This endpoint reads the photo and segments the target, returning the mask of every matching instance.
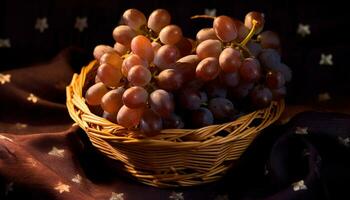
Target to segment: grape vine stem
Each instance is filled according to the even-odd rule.
[[[204,15],[194,15],[196,16],[192,16],[191,19],[197,19],[201,18],[206,19],[215,19],[215,17],[214,16]]]
[[[256,26],[258,22],[257,21],[253,19],[252,22],[253,26],[246,38],[240,43],[241,46],[245,46],[253,36],[255,34],[256,30]]]

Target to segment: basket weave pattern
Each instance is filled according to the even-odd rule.
[[[269,107],[244,115],[233,121],[228,123],[213,125],[197,129],[170,129],[162,130],[162,134],[151,138],[139,138],[136,130],[128,130],[103,118],[92,113],[86,104],[84,99],[83,90],[89,76],[94,70],[95,60],[87,66],[83,67],[80,74],[74,74],[71,84],[67,88],[67,106],[71,117],[86,133],[94,146],[110,158],[118,160],[123,163],[123,169],[141,182],[149,185],[161,187],[192,186],[215,181],[221,178],[222,176],[240,156],[260,131],[265,128],[278,119],[284,108],[284,101],[272,102]]]

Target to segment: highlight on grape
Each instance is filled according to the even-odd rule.
[[[91,107],[97,107],[103,110],[101,116],[128,129],[139,130],[140,136],[149,137],[160,134],[162,129],[199,128],[209,125],[228,122],[249,111],[266,107],[273,101],[283,98],[286,94],[286,83],[291,81],[292,71],[287,65],[281,62],[281,44],[278,34],[271,31],[263,31],[265,20],[264,14],[257,12],[249,12],[245,17],[244,22],[232,17],[223,15],[215,17],[200,15],[193,16],[192,19],[212,20],[212,26],[204,28],[198,31],[195,40],[184,36],[181,27],[171,23],[171,16],[167,10],[161,9],[154,10],[148,18],[140,11],[136,9],[127,9],[122,16],[123,23],[115,28],[112,34],[116,44],[112,46],[102,44],[95,47],[93,54],[98,66],[95,79],[95,83],[88,88],[85,94],[86,103]]]

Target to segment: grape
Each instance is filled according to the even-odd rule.
[[[122,100],[124,104],[125,105],[130,108],[140,108],[146,106],[148,97],[148,93],[147,92],[144,88],[138,86],[134,86],[129,88],[123,93]]]
[[[284,76],[281,72],[277,71],[275,72],[271,71],[266,74],[266,84],[268,88],[272,89],[276,89],[280,88],[285,84],[285,80]]]
[[[164,44],[174,45],[175,44],[181,40],[182,36],[182,32],[181,28],[175,25],[167,25],[160,31],[159,35],[160,41]]]
[[[204,59],[197,65],[196,72],[196,77],[197,77],[205,81],[213,80],[214,79],[219,75],[220,71],[219,63],[217,58],[213,57],[209,57]]]
[[[223,71],[228,73],[235,72],[238,70],[242,62],[241,61],[241,53],[237,50],[233,48],[225,48],[221,53],[219,57],[219,62],[220,66]]]
[[[170,116],[171,113],[173,113],[175,105],[173,99],[172,95],[168,92],[164,90],[160,89],[157,89],[150,94],[149,103],[152,109],[162,117],[166,117]]]
[[[245,20],[244,22],[245,26],[249,29],[252,29],[253,25],[253,20],[256,20],[257,24],[256,25],[256,29],[255,34],[257,34],[261,32],[264,26],[265,21],[264,16],[264,15],[265,14],[253,11],[251,12],[250,12],[245,16]]]
[[[101,81],[96,74],[95,79],[95,83],[97,83],[101,82]]]
[[[173,65],[173,69],[175,69],[178,73],[182,74],[184,81],[188,81],[193,80],[195,76],[196,70],[197,65],[196,65],[189,63],[184,63],[178,62]]]
[[[280,49],[280,41],[279,37],[275,32],[271,31],[263,31],[258,37],[258,41],[260,41],[261,47],[265,49],[269,48],[276,49]]]
[[[107,86],[110,87],[114,87],[118,86],[122,77],[121,70],[116,68],[109,64],[103,64],[98,67],[97,74],[98,78]]]
[[[182,74],[178,72],[174,69],[167,69],[165,70],[164,70],[158,75],[157,80],[157,85],[162,89],[164,89],[168,91],[172,91],[177,90],[182,87],[182,86],[184,83],[184,78]]]
[[[233,99],[242,99],[248,96],[249,93],[254,86],[254,83],[247,83],[241,82],[238,86],[234,88],[230,91],[230,95],[232,95]]]
[[[250,52],[254,57],[258,57],[258,56],[262,50],[262,48],[260,44],[252,41],[249,41],[246,46],[247,46],[247,47]]]
[[[116,42],[114,46],[114,50],[120,55],[124,55],[127,54],[128,51],[130,51],[130,45],[126,46],[120,43]]]
[[[222,15],[223,16],[216,17],[213,22],[213,27],[216,34],[219,39],[224,42],[229,42],[237,38],[237,30],[235,25],[233,21],[230,17]]]
[[[263,49],[260,54],[259,57],[259,59],[262,64],[262,66],[266,67],[273,70],[278,70],[279,67],[281,63],[281,57],[279,53],[276,50],[272,49]]]
[[[196,52],[198,56],[201,60],[208,57],[214,57],[218,58],[222,50],[222,45],[220,41],[218,40],[209,39],[202,42],[197,46],[196,51]]]
[[[173,113],[168,117],[167,118],[163,118],[163,127],[167,129],[180,129],[184,128],[184,123],[181,117]]]
[[[117,120],[118,124],[126,128],[131,128],[137,126],[140,122],[144,109],[144,108],[133,109],[123,105],[120,109],[117,115]]]
[[[192,111],[191,115],[191,119],[192,123],[195,128],[199,128],[211,125],[214,123],[214,118],[212,113],[211,112],[211,111],[206,108],[199,108],[199,109]]]
[[[150,15],[148,19],[148,27],[154,31],[154,32],[158,33],[166,26],[170,24],[171,18],[171,17],[168,11],[164,9],[155,9]]]
[[[287,91],[286,87],[284,86],[281,87],[277,89],[273,89],[271,90],[272,94],[274,100],[279,100],[281,99],[286,95]]]
[[[137,55],[133,54],[124,59],[124,60],[122,64],[121,73],[122,71],[123,76],[127,77],[128,75],[129,70],[134,66],[137,65],[141,65],[145,67],[148,67],[148,63]]]
[[[167,69],[171,67],[171,65],[175,63],[178,58],[180,57],[180,53],[177,47],[173,45],[164,45],[162,46],[161,46],[155,55],[154,60],[154,64],[161,70]]]
[[[214,81],[208,82],[205,86],[205,88],[204,88],[206,92],[209,97],[209,98],[213,98],[220,97],[225,98],[227,94],[227,90],[225,86],[222,85],[219,81],[215,80]]]
[[[261,74],[260,65],[258,60],[254,58],[246,58],[243,62],[240,68],[239,73],[241,78],[246,82],[255,82],[260,79]]]
[[[109,52],[105,53],[102,57],[101,55],[100,61],[100,64],[109,64],[116,68],[120,69],[123,61],[121,57],[117,54],[119,53],[113,52]]]
[[[204,28],[199,31],[198,32],[196,36],[197,42],[200,43],[204,41],[209,39],[218,40],[219,38],[217,37],[215,32],[213,28]]]
[[[139,36],[134,37],[131,42],[131,49],[133,53],[139,56],[144,60],[148,61],[149,62],[153,61],[154,56],[154,52],[151,43],[148,38],[142,35],[137,35]]]
[[[225,98],[219,98],[210,99],[208,107],[211,112],[216,120],[231,120],[235,114],[236,112],[234,106],[231,101]]]
[[[256,86],[251,93],[251,100],[253,105],[257,108],[262,108],[266,107],[271,103],[272,99],[272,95],[271,90],[266,87],[262,86]]]
[[[107,45],[97,45],[94,49],[93,54],[95,59],[98,60],[102,57],[102,55],[108,52],[114,52],[114,49],[111,47]]]
[[[143,114],[143,115],[140,121],[140,131],[146,135],[147,136],[154,136],[158,134],[162,129],[163,125],[162,124],[162,118],[156,113],[151,109],[147,109]]]
[[[292,72],[290,68],[285,64],[284,63],[280,63],[279,68],[278,66],[277,71],[279,71],[283,74],[285,79],[287,82],[291,81],[292,77]]]
[[[160,43],[156,42],[153,42],[151,43],[154,53],[155,56],[156,54],[162,45]]]
[[[191,42],[189,38],[187,38],[183,37],[180,41],[175,44],[175,45],[178,49],[180,53],[181,57],[189,55],[192,51],[192,49],[193,47]]]
[[[85,94],[85,98],[86,102],[90,105],[100,105],[101,101],[101,99],[108,91],[108,90],[102,82],[100,82],[93,85],[87,90]]]
[[[240,78],[238,73],[222,73],[220,76],[220,80],[221,78],[222,83],[229,87],[235,87],[239,84]]]
[[[208,97],[207,93],[206,93],[203,91],[198,92],[200,93],[201,104],[206,104],[208,101]]]
[[[176,61],[179,63],[187,63],[191,64],[196,65],[200,62],[200,60],[197,55],[188,55],[184,57],[183,57]]]
[[[122,44],[126,46],[129,46],[131,41],[136,35],[136,34],[129,26],[123,25],[118,25],[113,31],[113,37],[116,42]]]
[[[187,88],[181,91],[180,90],[179,98],[179,102],[182,108],[184,108],[190,110],[194,110],[199,109],[200,106],[202,102],[201,95],[199,91],[193,89]]]
[[[151,73],[148,68],[145,67],[141,65],[135,65],[129,70],[127,78],[130,83],[135,86],[145,86],[150,82],[152,77]]]
[[[249,33],[249,29],[246,27],[244,25],[240,20],[233,19],[235,25],[237,30],[237,41],[240,42],[244,40],[247,36]]]
[[[143,13],[136,9],[127,9],[123,14],[122,18],[124,23],[128,25],[131,28],[136,31],[138,31],[141,27],[145,25],[147,20],[146,19],[145,15]]]
[[[122,87],[118,87],[117,89],[112,90],[108,92],[102,97],[101,102],[101,106],[103,110],[111,114],[117,114],[117,113],[123,104],[122,99],[123,94],[125,91],[126,90]]]
[[[105,111],[104,110],[102,117],[110,121],[110,122],[117,123],[117,113],[114,113],[112,114]]]

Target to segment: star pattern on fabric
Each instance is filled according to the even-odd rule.
[[[327,92],[323,93],[320,93],[318,96],[318,101],[321,102],[327,101],[331,99],[331,97],[329,93]]]
[[[11,183],[6,184],[5,191],[5,196],[6,196],[11,192],[13,191],[14,182],[9,182]]]
[[[33,167],[36,167],[37,166],[37,162],[32,158],[27,158],[26,160],[29,165]]]
[[[10,48],[11,46],[10,39],[8,38],[5,39],[1,38],[0,39],[0,48]]]
[[[23,129],[28,127],[28,125],[23,123],[22,123],[19,122],[15,124],[15,127],[18,129]]]
[[[293,183],[292,186],[294,191],[305,190],[307,190],[307,186],[304,184],[304,180],[300,180],[300,181]]]
[[[0,84],[10,83],[11,81],[11,74],[4,74],[0,73]]]
[[[308,127],[298,127],[300,126],[296,127],[295,132],[297,134],[303,135],[307,135],[308,133]]]
[[[59,182],[55,187],[54,189],[56,190],[61,194],[65,192],[70,192],[70,186],[62,183],[63,182]]]
[[[204,11],[205,15],[212,16],[212,17],[216,17],[216,11],[218,11],[214,8],[215,9],[210,9],[206,8]]]
[[[70,180],[73,182],[80,184],[82,179],[82,177],[78,174],[77,174]]]
[[[319,63],[321,65],[325,65],[332,66],[333,64],[333,59],[332,61],[333,57],[333,56],[334,55],[330,54],[325,55],[327,54],[321,54],[321,57]]]
[[[174,192],[174,191],[170,194],[169,199],[174,200],[184,200],[183,193],[181,192]]]
[[[38,101],[38,97],[36,96],[32,93],[31,92],[27,98],[27,100],[32,102],[33,103],[37,103]]]
[[[7,137],[0,134],[0,139],[5,140],[12,142],[13,142],[13,140]]]
[[[109,200],[124,200],[124,193],[118,193],[112,192],[112,194]]]
[[[229,200],[229,199],[228,195],[220,195],[216,196],[217,197],[213,200]]]
[[[60,149],[59,149],[54,146],[50,152],[47,154],[54,156],[62,158],[64,157],[64,151],[66,150]]]
[[[338,139],[341,144],[347,147],[350,147],[350,138],[348,137],[340,137],[339,135]]]
[[[76,17],[76,20],[74,28],[78,29],[80,32],[83,32],[85,28],[89,27],[88,26],[87,19],[87,17]]]
[[[36,20],[35,29],[39,30],[42,34],[45,30],[46,29],[48,29],[48,25],[47,18],[45,17],[43,18],[37,18]]]
[[[303,37],[304,37],[311,34],[310,27],[309,25],[305,24],[299,24],[298,26],[297,33]]]

